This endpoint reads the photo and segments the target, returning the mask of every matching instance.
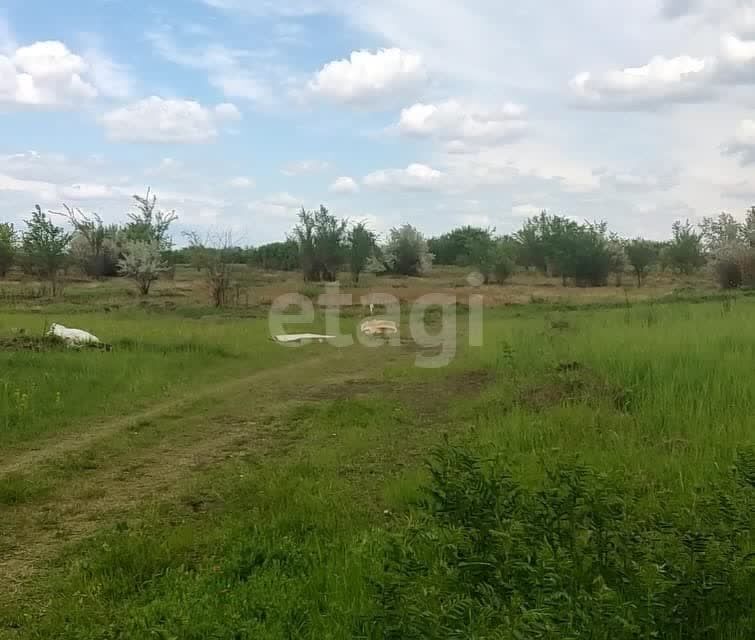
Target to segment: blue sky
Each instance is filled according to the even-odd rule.
[[[162,0],[83,0],[73,3],[7,0],[0,15],[0,219],[19,223],[37,202],[46,209],[59,209],[63,203],[99,212],[107,222],[124,220],[133,193],[153,188],[164,207],[177,209],[182,230],[231,230],[242,243],[257,244],[281,238],[294,223],[297,209],[325,204],[337,215],[366,220],[380,233],[407,221],[431,235],[461,224],[490,225],[505,233],[542,208],[577,218],[605,219],[621,234],[664,237],[676,218],[696,219],[726,210],[740,216],[755,200],[755,8],[750,0],[637,0],[632,3],[567,0],[545,7],[521,0],[298,0]]]

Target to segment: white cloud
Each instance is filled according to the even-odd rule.
[[[72,200],[76,201],[87,200],[101,200],[110,198],[113,194],[112,189],[108,186],[100,184],[75,184],[70,186],[61,188],[59,192],[63,200]]]
[[[359,184],[352,178],[347,176],[343,176],[337,178],[329,187],[329,192],[340,194],[351,194],[359,192]]]
[[[328,162],[315,160],[304,160],[291,163],[285,166],[281,169],[281,173],[289,177],[304,175],[313,175],[327,170],[330,166]]]
[[[238,189],[244,189],[253,188],[255,185],[255,181],[250,178],[243,176],[239,176],[233,178],[228,181],[228,186]]]
[[[713,76],[715,68],[715,59],[696,58],[686,55],[673,58],[655,57],[645,66],[610,71],[600,74],[585,72],[579,73],[572,81],[572,89],[582,106],[607,109],[642,108],[666,103],[692,101],[708,95],[710,90],[709,83]]]
[[[729,155],[737,156],[742,165],[750,165],[755,164],[755,120],[748,119],[741,121],[733,138],[725,148],[725,153]]]
[[[255,214],[277,218],[290,219],[294,219],[298,212],[304,205],[302,200],[286,192],[279,193],[270,195],[260,200],[253,201],[248,204],[248,208]]]
[[[517,217],[528,218],[538,215],[544,210],[544,207],[539,207],[530,203],[525,203],[523,204],[514,205],[511,210],[512,215]]]
[[[402,110],[398,127],[399,131],[405,134],[421,136],[435,136],[443,138],[468,139],[482,140],[491,142],[518,137],[527,130],[526,111],[521,105],[506,103],[496,108],[483,108],[461,103],[455,99],[436,104],[428,104],[418,103]]]
[[[153,96],[106,113],[102,118],[108,137],[112,140],[126,142],[200,143],[209,141],[217,137],[219,127],[226,123],[239,120],[242,115],[233,104],[220,104],[213,108],[206,107],[195,101],[162,98]]]
[[[429,190],[439,189],[443,185],[444,173],[424,164],[415,163],[410,165],[405,169],[395,169],[381,170],[371,173],[364,177],[363,182],[365,186],[377,189]]]
[[[98,96],[98,89],[85,78],[88,70],[87,64],[83,58],[71,52],[61,41],[44,41],[16,49],[11,56],[0,55],[0,103],[34,106],[67,106],[90,100]]]
[[[375,101],[380,101],[419,87],[426,81],[427,73],[421,56],[415,53],[404,51],[398,48],[380,50],[374,53],[364,50],[352,52],[349,58],[329,62],[319,70],[309,82],[308,87],[313,94],[342,103],[365,105]]]

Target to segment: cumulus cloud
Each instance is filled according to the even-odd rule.
[[[281,173],[289,177],[304,175],[313,175],[324,171],[329,168],[329,163],[324,161],[312,160],[304,160],[291,163],[288,164],[281,169]]]
[[[427,74],[422,58],[419,54],[396,48],[378,50],[374,53],[364,50],[352,52],[349,58],[332,61],[323,66],[309,82],[308,87],[311,93],[337,102],[351,104],[365,104],[401,94],[424,84]]]
[[[359,192],[359,184],[351,177],[343,176],[337,178],[329,187],[329,192],[340,194],[351,194]]]
[[[88,65],[82,57],[71,52],[61,41],[44,41],[16,49],[10,56],[0,55],[0,103],[30,106],[68,106],[87,101],[99,96],[98,89],[87,79]]]
[[[102,119],[108,138],[115,141],[126,142],[199,143],[207,142],[217,137],[219,128],[225,124],[239,120],[242,115],[234,105],[225,103],[212,107],[206,107],[195,101],[163,98],[152,96],[106,113]]]
[[[440,171],[423,164],[415,163],[410,165],[405,169],[394,169],[380,170],[369,174],[363,178],[364,185],[371,188],[380,189],[425,190],[435,190],[443,185],[444,174]]]
[[[697,99],[709,94],[710,88],[708,83],[712,79],[715,68],[715,61],[711,59],[698,58],[685,55],[673,58],[656,57],[644,66],[610,71],[600,74],[582,72],[575,76],[570,85],[581,106],[607,109],[640,108],[675,102],[685,102]]]
[[[495,108],[484,108],[462,103],[456,100],[449,100],[436,104],[428,104],[418,103],[402,110],[398,126],[400,132],[408,135],[427,136],[455,139],[459,142],[470,139],[494,142],[519,137],[527,130],[526,111],[522,105],[507,103]]]
[[[79,105],[100,97],[126,97],[131,93],[132,81],[126,68],[116,63],[98,49],[93,48],[80,55],[73,52],[61,41],[37,41],[27,46],[17,47],[10,40],[0,51],[0,104],[54,108],[65,108]]]

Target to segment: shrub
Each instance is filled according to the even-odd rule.
[[[434,257],[429,251],[427,242],[422,234],[408,223],[398,228],[391,229],[386,246],[382,248],[382,261],[387,271],[398,275],[413,276],[425,275],[431,269]]]
[[[430,483],[419,511],[385,545],[384,571],[374,582],[377,607],[368,623],[376,638],[599,638],[617,640],[640,638],[697,639],[746,638],[755,625],[755,581],[749,549],[755,517],[755,452],[741,454],[736,474],[677,508],[650,507],[642,488],[622,479],[605,477],[578,463],[553,467],[539,488],[529,489],[515,480],[497,460],[487,461],[464,449],[448,448],[435,453]]]
[[[715,266],[715,270],[719,284],[722,289],[736,289],[741,287],[743,280],[742,269],[738,260],[732,257],[728,257],[718,261]]]
[[[493,266],[493,274],[496,282],[503,285],[513,274],[515,270],[515,265],[514,261],[510,256],[505,246],[500,243],[497,245]]]
[[[749,247],[742,244],[737,244],[724,247],[719,251],[714,269],[719,285],[724,289],[735,289],[743,286],[749,288],[755,286],[755,248]]]

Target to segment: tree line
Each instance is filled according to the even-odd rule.
[[[0,277],[5,277],[13,266],[50,284],[52,295],[57,294],[59,287],[59,275],[73,266],[88,276],[97,278],[123,276],[133,278],[142,294],[148,294],[151,286],[169,267],[172,245],[169,228],[178,217],[174,211],[167,212],[157,208],[157,197],[148,190],[145,196],[133,196],[136,209],[128,214],[128,221],[123,225],[105,225],[97,213],[86,213],[63,204],[65,211],[44,213],[38,204],[24,222],[25,230],[16,229],[12,223],[0,223]],[[69,232],[54,222],[56,218],[65,220],[73,230]]]
[[[390,230],[382,242],[364,223],[338,219],[322,206],[317,211],[300,210],[298,223],[289,234],[287,241],[238,250],[237,260],[260,268],[301,271],[306,281],[334,281],[342,270],[349,270],[355,283],[364,272],[417,276],[425,274],[433,264],[469,267],[479,271],[485,283],[503,283],[518,269],[533,270],[561,279],[564,285],[587,286],[606,286],[613,277],[618,285],[626,273],[631,272],[640,288],[654,267],[690,276],[710,262],[723,288],[755,287],[755,206],[748,210],[743,223],[727,213],[705,218],[698,227],[685,220],[672,224],[671,238],[663,242],[640,238],[622,238],[609,230],[606,222],[578,222],[572,219],[544,212],[529,219],[514,234],[498,235],[493,228],[462,226],[437,237],[427,239],[415,228],[408,224]]]
[[[195,233],[186,234],[187,245],[175,250],[169,231],[177,213],[158,209],[156,196],[148,190],[146,196],[134,196],[134,208],[124,225],[105,225],[99,215],[64,206],[64,211],[44,214],[38,205],[19,231],[10,223],[0,223],[0,277],[4,277],[13,265],[50,282],[55,293],[60,272],[73,265],[90,277],[130,276],[142,294],[148,294],[151,284],[175,264],[190,264],[206,276],[215,305],[223,305],[232,277],[231,265],[242,264],[269,270],[300,271],[307,282],[332,282],[347,270],[356,284],[364,273],[422,276],[435,264],[464,266],[479,271],[485,283],[505,283],[517,269],[537,271],[561,279],[565,286],[606,286],[613,277],[618,285],[629,270],[640,287],[654,268],[690,275],[710,262],[722,288],[755,287],[755,206],[748,210],[742,223],[728,213],[706,218],[696,227],[686,220],[673,223],[670,239],[660,242],[639,238],[627,239],[610,232],[606,222],[581,222],[544,212],[527,220],[514,234],[500,235],[491,228],[463,226],[429,239],[409,223],[392,229],[381,239],[365,222],[337,218],[324,206],[312,211],[302,209],[286,240],[254,247],[237,247],[228,233],[202,239]],[[69,222],[70,233],[54,223],[56,218]]]

